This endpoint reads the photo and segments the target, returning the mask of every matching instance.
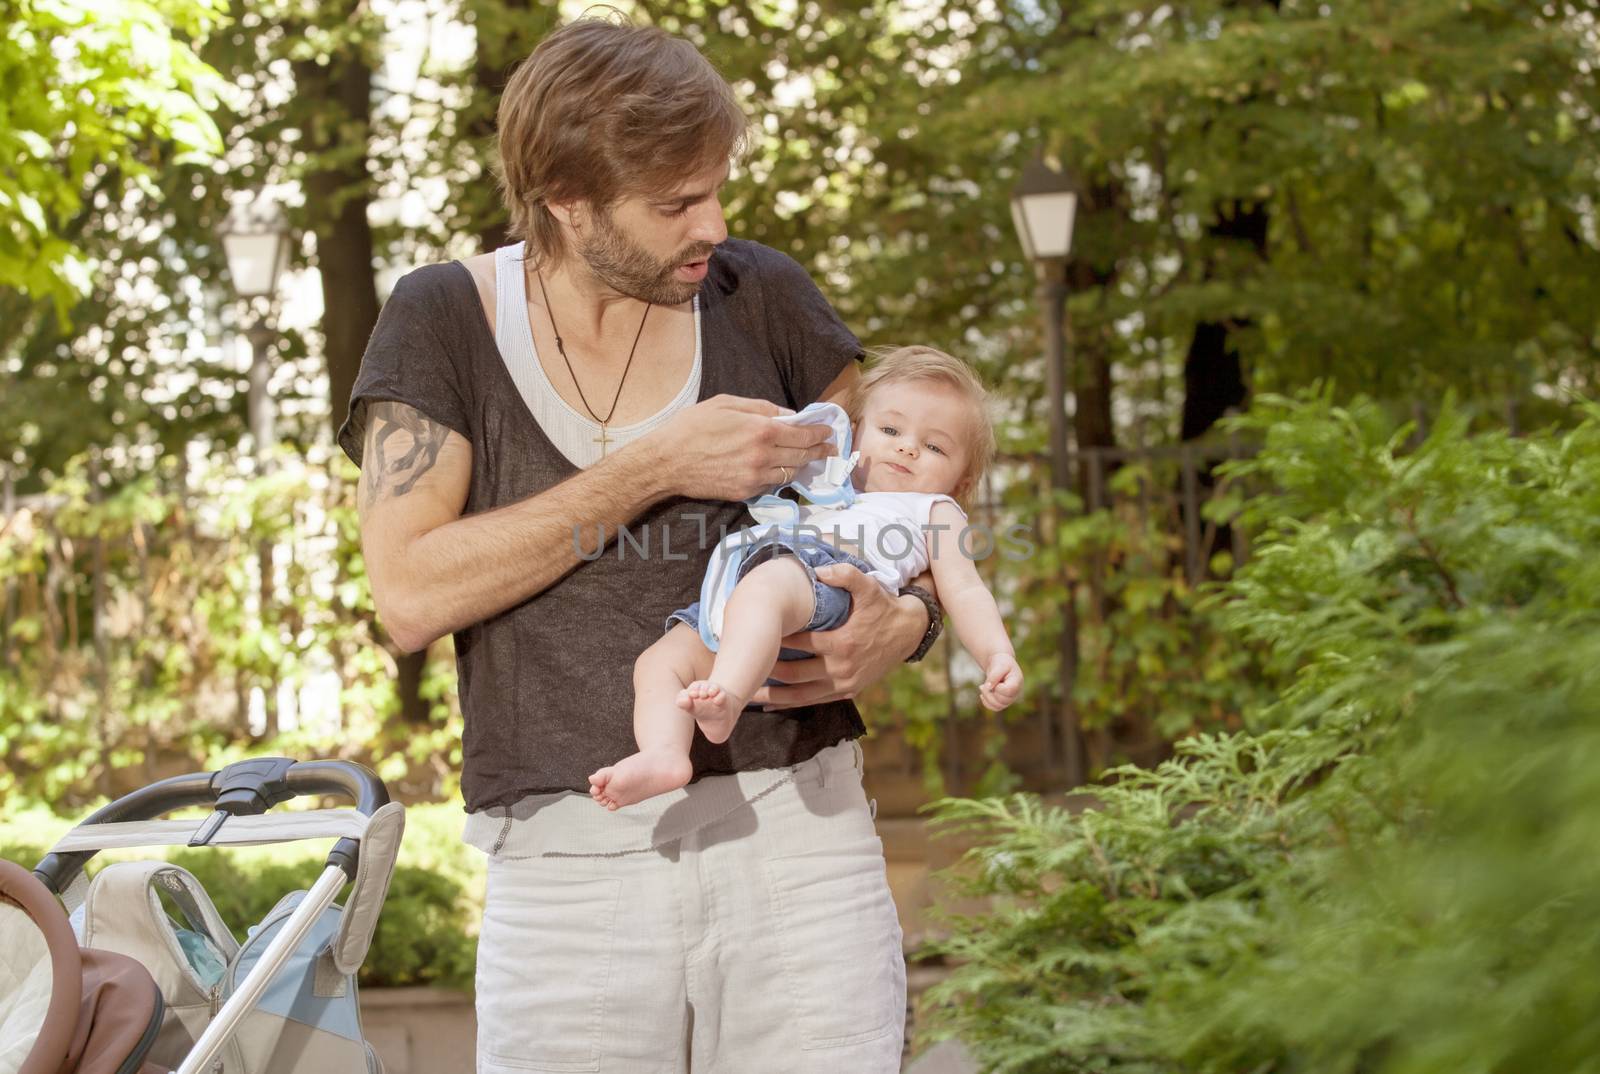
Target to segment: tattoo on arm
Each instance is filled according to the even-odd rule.
[[[448,426],[433,421],[410,406],[390,401],[371,404],[363,470],[368,478],[366,504],[369,508],[385,495],[404,496],[434,466],[449,432]],[[396,439],[396,433],[408,434]]]

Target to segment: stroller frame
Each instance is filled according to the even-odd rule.
[[[233,994],[216,1012],[175,1074],[198,1074],[209,1069],[224,1045],[348,880],[357,882],[365,822],[390,802],[387,790],[375,774],[360,764],[338,761],[297,762],[287,758],[256,758],[234,763],[218,771],[177,776],[145,786],[101,808],[71,831],[32,871],[45,886],[70,904],[81,900],[82,868],[97,851],[112,846],[157,845],[177,842],[186,834],[189,847],[228,843],[239,845],[341,834],[328,854],[323,871]],[[268,825],[247,822],[226,826],[231,817],[257,817],[292,797],[334,795],[354,802],[359,818],[341,810],[281,814]],[[154,820],[169,812],[196,805],[212,805],[213,813],[196,827],[191,823]],[[386,867],[378,887],[377,902],[381,905],[388,879]],[[350,904],[355,905],[362,885],[358,882]]]

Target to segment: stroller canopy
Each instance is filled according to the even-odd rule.
[[[66,914],[56,897],[28,871],[8,861],[0,861],[0,1074],[137,1074],[162,1018],[162,999],[149,973],[133,959],[107,952],[79,949]]]
[[[0,861],[0,1074],[17,1073],[49,1023],[46,1045],[63,1053],[77,1016],[76,1003],[68,1007],[66,992],[51,1019],[52,978],[77,973],[77,947],[65,918],[48,912],[55,899],[28,873],[10,862]],[[52,938],[60,953],[62,965],[54,968],[52,960]],[[59,935],[48,939],[44,929],[54,926]]]

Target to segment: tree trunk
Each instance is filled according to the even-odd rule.
[[[1196,325],[1186,357],[1184,369],[1185,397],[1183,406],[1180,439],[1188,441],[1202,436],[1231,409],[1242,407],[1249,394],[1239,353],[1229,338],[1232,332],[1249,326],[1249,321],[1202,321]],[[1247,241],[1262,260],[1266,261],[1269,214],[1264,204],[1235,202],[1218,207],[1215,220],[1207,228],[1212,239]],[[1206,280],[1215,276],[1214,262],[1208,261],[1204,273]]]
[[[1244,406],[1248,391],[1239,354],[1229,341],[1230,324],[1208,321],[1197,324],[1186,356],[1184,373],[1185,391],[1180,438],[1186,442],[1201,436],[1232,408]],[[1267,259],[1268,212],[1264,203],[1237,201],[1219,204],[1207,233],[1214,239],[1235,239],[1248,241],[1263,261]],[[1277,13],[1281,8],[1281,0],[1225,0],[1225,8],[1266,7]],[[1207,260],[1205,279],[1214,277],[1214,261]],[[1208,488],[1214,482],[1208,466],[1203,477]],[[1248,327],[1247,321],[1233,327]]]
[[[1086,454],[1094,449],[1115,447],[1116,439],[1112,415],[1112,374],[1107,325],[1081,329],[1073,325],[1069,316],[1066,322],[1069,384],[1074,402],[1071,436],[1076,448],[1075,490],[1086,504],[1098,497],[1105,469],[1104,460]],[[1118,277],[1117,237],[1128,208],[1126,194],[1119,180],[1101,175],[1090,180],[1079,201],[1076,246],[1065,267],[1067,294],[1106,293]],[[1111,728],[1103,727],[1086,730],[1079,726],[1075,704],[1067,709],[1078,738],[1064,758],[1068,785],[1075,785],[1106,764],[1113,751]],[[1062,674],[1064,692],[1070,693],[1079,667],[1081,622],[1078,610],[1077,584],[1069,576],[1063,622],[1062,663],[1073,671]],[[1089,622],[1102,624],[1106,607],[1106,559],[1097,553],[1074,572],[1087,586]]]
[[[315,163],[304,178],[310,224],[315,234],[324,306],[323,325],[330,396],[330,421],[335,434],[347,416],[349,400],[365,348],[380,312],[374,272],[374,243],[368,213],[372,190],[368,168],[373,74],[369,59],[355,44],[322,63],[308,60],[294,63],[298,93],[307,99],[329,103],[320,123],[306,124],[306,147]],[[425,652],[395,654],[401,721],[410,727],[428,723],[430,706],[418,693],[427,659]],[[339,0],[336,19],[360,18],[359,0]]]
[[[414,653],[401,653],[396,656],[397,670],[396,688],[400,707],[400,719],[403,725],[409,727],[420,727],[428,724],[431,718],[429,702],[421,696],[420,689],[427,660],[427,649]]]
[[[1092,448],[1116,446],[1116,439],[1112,413],[1112,364],[1103,341],[1095,340],[1079,347],[1075,366],[1077,403],[1074,425],[1075,441],[1080,452]]]
[[[495,152],[496,116],[495,106],[504,89],[512,68],[492,60],[481,44],[473,70],[473,78],[477,107],[467,127],[468,138],[479,151],[481,160],[488,162]],[[479,218],[470,223],[480,240],[480,252],[489,252],[507,244],[510,238],[507,233],[508,219],[504,211],[485,211],[476,214]]]
[[[490,182],[488,163],[496,152],[496,113],[498,102],[512,73],[542,37],[556,26],[556,5],[534,6],[532,0],[472,0],[468,7],[479,38],[472,74],[474,98],[465,127],[466,137],[478,159],[484,163],[484,183]],[[466,214],[466,229],[479,236],[481,252],[489,252],[509,243],[507,216],[497,196],[475,196],[462,198],[458,207]]]
[[[1231,409],[1242,407],[1247,395],[1240,356],[1229,340],[1229,327],[1222,322],[1205,321],[1197,324],[1185,358],[1184,375],[1185,396],[1182,411],[1180,438],[1184,441],[1194,440],[1203,435]]]
[[[504,89],[512,68],[493,61],[480,44],[473,70],[473,77],[477,107],[467,127],[468,137],[478,150],[487,170],[487,163],[496,151],[496,105]],[[504,210],[494,211],[485,208],[471,224],[480,239],[480,252],[493,251],[508,243],[508,218]]]
[[[1227,413],[1244,407],[1249,394],[1240,354],[1231,337],[1234,332],[1250,326],[1249,320],[1197,322],[1185,360],[1184,373],[1185,396],[1182,411],[1180,437],[1185,443],[1202,437]],[[1233,534],[1229,523],[1216,523],[1207,541],[1198,535],[1208,532],[1199,515],[1216,484],[1213,462],[1201,462],[1195,470],[1186,468],[1180,498],[1180,522],[1184,536],[1184,570],[1191,585],[1202,581],[1208,572],[1210,560],[1217,550],[1232,548]],[[1236,202],[1218,207],[1216,218],[1207,229],[1212,239],[1248,241],[1261,261],[1266,263],[1269,214],[1264,204]],[[1205,275],[1209,280],[1215,273],[1215,258],[1206,264]]]
[[[1085,237],[1066,267],[1068,293],[1104,292],[1114,286],[1120,272],[1115,246],[1121,216],[1127,213],[1127,195],[1119,182],[1110,178],[1093,182],[1080,203],[1078,231]],[[1117,444],[1112,414],[1113,376],[1106,328],[1093,333],[1076,332],[1071,340],[1075,410],[1073,434],[1078,451],[1099,447],[1113,447]]]
[[[335,433],[346,419],[349,398],[365,347],[378,316],[379,304],[373,270],[373,237],[368,215],[371,192],[367,149],[371,119],[372,70],[358,47],[351,47],[322,63],[308,60],[294,63],[298,94],[331,105],[319,123],[306,124],[306,150],[316,162],[304,177],[309,223],[315,234],[324,305],[323,326],[330,398],[330,420]],[[353,19],[359,16],[355,1],[341,0],[342,16]]]

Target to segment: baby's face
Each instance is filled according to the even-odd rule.
[[[866,403],[852,446],[862,454],[853,480],[857,488],[866,492],[915,492],[954,495],[967,466],[973,404],[957,388],[940,382],[915,380],[885,385],[873,391]]]

